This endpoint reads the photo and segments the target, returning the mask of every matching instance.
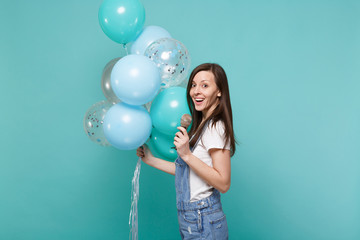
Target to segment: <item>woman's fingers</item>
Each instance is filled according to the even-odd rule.
[[[175,136],[174,139],[174,146],[175,144],[177,148],[178,147],[186,142],[185,140],[179,137]]]
[[[179,137],[179,138],[184,136],[184,134],[180,131],[179,131],[174,135],[178,137]]]
[[[185,128],[180,126],[181,127],[177,127],[177,128],[183,135],[187,135],[187,132]]]
[[[178,127],[179,131],[174,135],[178,137],[180,138],[185,137],[189,138],[188,137],[188,135],[186,129],[182,127]]]
[[[174,135],[179,138],[183,137],[184,135],[183,136],[182,132],[178,131],[180,132],[178,132]]]
[[[136,151],[137,156],[142,158],[145,157],[144,147],[142,146],[138,148],[137,149],[137,153]]]

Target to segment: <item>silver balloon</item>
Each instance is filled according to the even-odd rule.
[[[191,60],[188,51],[184,45],[179,41],[174,39],[168,38],[162,38],[152,43],[146,50],[144,55],[148,57],[158,66],[162,80],[161,89],[168,88],[168,87],[180,85],[186,78],[189,71],[190,65]]]
[[[96,143],[103,146],[110,146],[110,144],[106,139],[103,130],[103,123],[106,113],[110,108],[113,104],[113,103],[104,100],[94,104],[89,108],[84,117],[83,123],[85,132],[90,139],[91,140]]]
[[[150,114],[150,112],[151,106],[153,101],[149,101],[149,102],[143,105]]]
[[[103,70],[101,82],[101,87],[104,95],[107,99],[108,101],[113,103],[115,104],[119,102],[121,102],[120,101],[114,92],[111,86],[111,72],[114,66],[120,58],[121,57],[117,58],[116,58],[107,63]]]

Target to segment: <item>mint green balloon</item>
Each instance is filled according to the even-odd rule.
[[[150,110],[150,114],[154,128],[164,134],[174,136],[177,131],[178,131],[177,127],[180,126],[180,121],[183,114],[191,114],[187,103],[186,96],[186,89],[181,87],[171,87],[164,90],[157,95],[153,101]]]
[[[139,0],[104,0],[101,5],[99,9],[98,17],[100,25],[104,33],[111,39],[116,42],[121,44],[125,44],[131,41],[135,40],[142,30],[145,20],[145,12],[144,8],[142,4]]]
[[[160,158],[163,158],[171,160],[175,160],[177,157],[177,152],[173,143],[174,141],[174,136],[166,135],[153,128],[151,134],[150,141],[152,146],[160,156]]]

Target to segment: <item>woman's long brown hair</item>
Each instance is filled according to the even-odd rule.
[[[219,65],[214,63],[204,63],[195,68],[191,73],[187,87],[187,100],[193,120],[189,133],[190,136],[195,135],[190,142],[190,146],[193,147],[197,140],[200,136],[202,132],[204,127],[208,121],[212,120],[212,126],[216,126],[215,125],[217,121],[223,121],[225,129],[225,133],[224,131],[226,141],[225,144],[230,143],[231,156],[233,156],[235,152],[236,148],[236,142],[233,129],[233,122],[232,113],[228,83],[227,77],[225,72],[223,68]],[[204,122],[201,110],[196,112],[194,104],[190,95],[190,91],[194,77],[199,71],[208,71],[213,73],[215,77],[215,82],[221,94],[219,98],[219,103],[210,116]]]

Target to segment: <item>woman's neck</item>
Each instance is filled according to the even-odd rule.
[[[202,111],[202,122],[208,119],[217,107],[219,105],[219,101],[217,100],[216,104],[212,105],[208,110],[204,111]]]

